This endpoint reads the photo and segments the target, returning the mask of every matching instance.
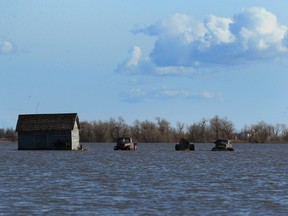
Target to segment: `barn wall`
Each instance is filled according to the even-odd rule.
[[[41,135],[31,132],[18,132],[18,149],[21,150],[31,150],[35,149],[44,148],[46,145],[46,141],[44,140],[48,138],[43,136],[45,135],[42,135],[42,143],[39,143],[38,141],[38,137]]]
[[[69,131],[34,131],[30,132],[18,132],[18,149],[21,150],[65,150],[63,149],[71,150],[72,148],[71,132]]]
[[[79,138],[80,140],[79,135],[79,129],[76,121],[75,121],[73,130],[71,131],[72,143],[72,149],[77,149],[75,148],[79,147],[80,144],[78,143],[80,142]]]

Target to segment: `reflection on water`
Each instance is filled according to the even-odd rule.
[[[263,215],[283,215],[288,212],[288,202],[287,165],[288,145],[234,145],[235,152],[211,152],[212,144],[195,144],[195,152],[187,151],[174,151],[174,144],[138,144],[138,151],[113,151],[114,143],[104,144],[83,144],[89,151],[16,151],[18,145],[9,143],[0,143],[1,176],[0,181],[0,215],[103,215]]]

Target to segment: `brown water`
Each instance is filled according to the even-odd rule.
[[[211,152],[212,144],[196,144],[194,152],[174,150],[174,144],[138,144],[138,150],[134,152],[113,150],[114,143],[82,144],[88,151],[18,151],[15,143],[0,143],[1,149],[0,154],[1,169],[0,174],[0,215],[288,215],[288,145],[256,144],[234,145],[235,152]]]

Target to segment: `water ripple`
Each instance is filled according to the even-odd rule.
[[[0,194],[0,215],[93,215],[97,214],[106,215],[228,215],[283,215],[288,212],[287,156],[288,150],[288,145],[235,145],[236,152],[210,152],[211,144],[196,144],[196,151],[192,152],[186,151],[182,152],[174,150],[174,144],[140,144],[137,152],[124,151],[113,151],[113,144],[85,144],[89,151],[17,151],[16,144],[0,143],[3,149],[0,153],[1,163]]]

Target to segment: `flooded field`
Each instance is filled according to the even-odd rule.
[[[17,143],[0,143],[1,150],[0,155],[1,166],[0,175],[0,215],[285,215],[288,211],[288,145],[261,144],[234,144],[235,152],[211,152],[212,144],[195,144],[195,151],[175,151],[174,144],[143,144],[139,143],[137,151],[113,151],[114,143],[98,143],[82,144],[88,151],[17,151]]]

